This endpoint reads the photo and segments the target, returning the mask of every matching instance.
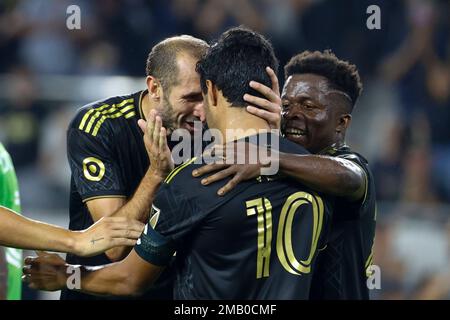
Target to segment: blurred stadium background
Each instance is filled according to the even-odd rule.
[[[378,222],[374,262],[381,267],[381,290],[371,290],[374,299],[450,299],[450,1],[400,0],[371,1],[361,0],[154,0],[150,1],[138,0],[1,0],[0,8],[0,139],[12,155],[18,175],[24,215],[64,226],[68,223],[69,175],[65,146],[65,133],[68,122],[76,109],[88,102],[108,96],[127,93],[144,88],[144,70],[147,53],[153,44],[166,37],[177,34],[190,34],[210,41],[228,27],[243,24],[268,36],[273,43],[282,65],[294,54],[306,49],[310,50],[331,48],[339,57],[349,60],[358,66],[365,85],[363,95],[355,110],[348,143],[368,158],[376,178],[378,205]],[[366,8],[373,3],[381,7],[381,30],[368,30],[366,26]],[[66,26],[66,9],[71,3],[81,7],[81,30],[68,30]],[[24,289],[24,299],[57,298],[55,294],[45,295]]]

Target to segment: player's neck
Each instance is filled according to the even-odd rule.
[[[247,112],[245,108],[241,107],[234,107],[228,106],[221,109],[224,111],[215,127],[220,131],[225,140],[224,143],[228,142],[246,137],[252,135],[264,132],[270,131],[270,127],[266,121]]]
[[[344,137],[340,139],[337,139],[331,143],[327,146],[323,148],[316,154],[332,154],[337,150],[346,145],[345,141],[345,137]]]
[[[144,119],[145,121],[147,117],[147,116],[151,110],[155,109],[157,106],[154,102],[153,104],[149,97],[148,92],[142,97],[141,106]]]

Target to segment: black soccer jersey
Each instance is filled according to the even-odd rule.
[[[355,202],[351,202],[341,198],[336,198],[329,239],[326,249],[320,252],[317,261],[317,271],[314,275],[311,293],[311,299],[369,299],[369,290],[367,286],[368,267],[372,265],[373,251],[372,253],[376,223],[376,202],[374,180],[366,159],[357,153],[353,152],[348,146],[344,146],[328,154],[349,160],[361,167],[365,173],[366,192],[362,200]]]
[[[220,197],[215,194],[224,181],[207,186],[202,186],[199,178],[192,178],[192,170],[201,166],[199,159],[194,158],[170,174],[156,196],[153,208],[156,215],[152,217],[158,237],[162,236],[176,249],[174,299],[305,299],[309,298],[310,284],[315,267],[315,258],[319,249],[324,245],[331,212],[329,201],[322,196],[292,180],[278,176],[264,177],[241,183],[227,195]],[[159,263],[145,243],[150,243],[145,231],[135,250],[146,261],[158,265]],[[281,137],[280,142],[280,150],[284,152],[297,153],[306,153],[305,149]]]
[[[92,103],[80,109],[70,124],[67,133],[67,147],[68,159],[71,171],[70,218],[69,229],[74,230],[81,230],[91,226],[93,221],[85,202],[91,199],[106,197],[121,197],[128,198],[132,196],[148,168],[149,162],[143,139],[143,135],[137,123],[138,119],[142,117],[141,101],[145,91],[141,91],[130,95],[109,98],[105,100]],[[112,262],[103,254],[102,254],[94,257],[85,258],[72,255],[67,255],[67,261],[72,264],[89,265],[93,266],[106,264]],[[62,292],[61,299],[99,299],[91,296],[68,290]]]

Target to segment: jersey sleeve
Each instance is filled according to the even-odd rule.
[[[348,160],[352,162],[362,169],[361,170],[364,172],[364,196],[360,201],[356,201],[351,203],[347,201],[347,206],[353,207],[355,209],[363,209],[372,205],[376,201],[374,192],[375,188],[373,178],[367,162],[365,159],[354,153],[349,153],[335,156],[337,157]],[[367,210],[352,210],[352,212],[358,212],[363,213]]]
[[[90,199],[111,196],[126,196],[124,181],[120,169],[113,147],[113,137],[108,137],[108,132],[103,130],[103,135],[94,136],[71,126],[67,133],[67,151],[69,164],[75,185],[83,201],[86,201]]]
[[[159,190],[152,207],[151,217],[149,222],[135,247],[136,252],[146,261],[156,265],[167,265],[175,251],[179,250],[189,234],[194,230],[205,217],[207,213],[196,205],[195,202],[187,197],[180,188],[172,184],[164,184]]]
[[[367,193],[369,179],[369,175],[370,176],[368,167],[366,162],[362,159],[356,154],[350,154],[345,154],[339,155],[336,157],[348,160],[352,162],[362,169],[364,173],[365,181],[364,180],[365,186],[365,195],[363,201],[366,197]]]
[[[21,211],[19,192],[17,180],[12,160],[9,154],[3,147],[4,146],[0,145],[0,205],[1,205],[17,212]]]

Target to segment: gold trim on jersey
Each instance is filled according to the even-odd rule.
[[[168,184],[180,171],[192,163],[198,158],[195,157],[185,163],[174,169],[172,171],[166,178],[164,181],[164,182]]]
[[[353,161],[351,161],[355,164],[360,167],[360,168],[364,174],[365,182],[365,187],[363,199],[361,203],[362,204],[364,204],[367,199],[368,194],[369,182],[369,177],[367,173],[361,165]],[[352,160],[346,159],[350,161]]]
[[[139,114],[141,119],[146,120],[145,116],[143,112],[143,103],[142,105],[143,96],[149,91],[146,89],[141,92],[139,97],[138,106]]]
[[[101,180],[103,177],[105,173],[105,166],[103,162],[101,160],[94,157],[89,157],[84,159],[82,163],[83,167],[83,172],[84,176],[87,180],[94,181],[96,182]]]
[[[105,104],[97,108],[94,108],[88,111],[83,117],[79,127],[80,130],[83,130],[86,122],[88,120],[92,113],[94,113],[96,111],[100,111],[110,106],[107,104]]]
[[[80,124],[79,129],[94,136],[96,136],[101,126],[106,119],[113,119],[118,118],[123,116],[127,119],[131,117],[136,115],[134,104],[133,105],[134,99],[132,98],[130,99],[126,99],[118,103],[110,105],[106,104],[99,106],[101,107],[94,108],[90,110],[84,115]]]
[[[83,203],[86,203],[88,201],[97,199],[106,198],[127,198],[127,196],[123,195],[98,195],[100,196],[95,196],[87,198],[82,200]]]
[[[95,126],[92,132],[92,136],[96,136],[101,126],[106,119],[113,119],[118,118],[123,116],[127,119],[131,117],[136,115],[137,114],[133,111],[126,114],[123,113],[134,109],[134,105],[130,105],[117,112],[119,113],[109,114],[104,114],[99,120]]]
[[[373,249],[372,249],[371,253],[367,259],[365,263],[365,267],[366,269],[372,264],[373,260]]]
[[[370,277],[372,275],[372,271],[374,270],[370,270],[370,268],[373,264],[373,245],[372,247],[371,254],[370,254],[365,263],[365,265],[364,270],[365,268],[366,277]]]
[[[372,275],[371,271],[373,271],[368,269],[373,265],[374,249],[376,234],[373,239],[371,250],[370,254],[366,260],[365,265],[365,269],[366,277],[370,277]],[[375,209],[375,213],[376,215],[376,211]]]

